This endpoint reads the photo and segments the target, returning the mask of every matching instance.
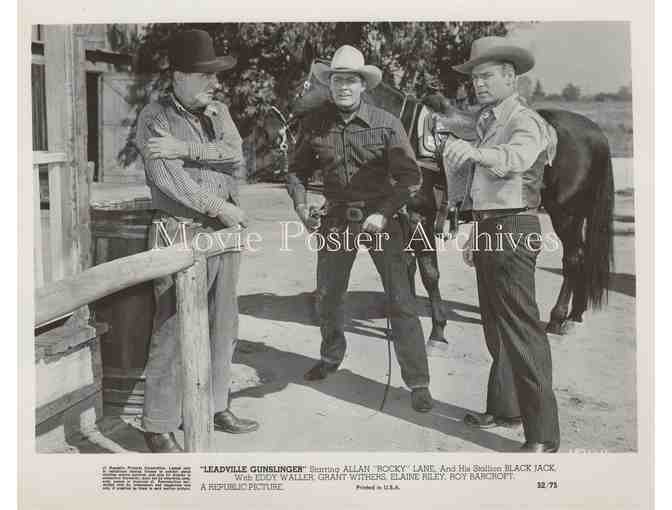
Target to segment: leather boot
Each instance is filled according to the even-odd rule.
[[[304,374],[304,380],[309,381],[323,380],[331,373],[335,372],[338,368],[338,365],[330,363],[324,361],[320,361],[311,368],[311,369]]]
[[[412,390],[411,398],[413,409],[418,412],[429,412],[433,407],[433,400],[428,388],[416,388]]]
[[[144,431],[143,435],[147,446],[152,453],[179,453],[184,451],[182,447],[177,442],[173,432],[167,433],[157,433]]]
[[[214,426],[215,430],[221,431],[234,434],[238,434],[249,433],[255,431],[259,428],[259,423],[253,420],[245,419],[236,417],[228,408],[225,411],[217,412],[214,416]]]

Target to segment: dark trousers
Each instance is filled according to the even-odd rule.
[[[415,301],[411,293],[407,272],[407,266],[403,252],[403,237],[399,222],[396,218],[389,220],[386,229],[389,238],[381,237],[379,245],[372,244],[369,252],[384,285],[395,351],[404,382],[410,389],[429,386],[429,369],[422,328],[416,312]],[[335,364],[341,364],[346,351],[345,326],[345,299],[351,271],[357,252],[356,248],[349,251],[345,249],[329,250],[334,246],[326,243],[318,253],[317,286],[319,295],[322,342],[320,351],[322,360]],[[321,230],[322,235],[341,232],[347,227],[352,235],[358,234],[362,225],[353,222],[349,223],[343,222],[336,218],[326,217]]]
[[[145,371],[146,378],[143,417],[143,426],[146,431],[165,433],[175,431],[182,421],[182,406],[181,359],[177,334],[176,293],[173,276],[154,280],[156,306],[153,331]],[[228,408],[232,371],[232,359],[238,334],[238,307],[236,291],[241,257],[241,252],[230,252],[207,259],[208,311],[212,368],[212,387],[214,402],[214,413]],[[206,226],[186,228],[188,239],[200,232],[210,233],[224,227],[220,224],[210,228]],[[177,221],[173,218],[166,218],[164,223],[170,236],[174,236],[177,229]],[[150,229],[150,244],[155,240],[155,226]],[[175,242],[181,242],[179,236]]]
[[[508,217],[486,220],[474,225],[478,249],[474,254],[479,300],[486,343],[493,360],[488,381],[487,412],[500,417],[522,417],[526,440],[532,442],[559,441],[559,430],[557,404],[552,387],[552,367],[550,346],[545,332],[540,322],[535,293],[535,267],[541,240],[539,219],[533,215],[514,215]],[[511,246],[518,241],[518,246]]]

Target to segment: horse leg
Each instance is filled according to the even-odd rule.
[[[442,298],[439,287],[439,273],[436,252],[426,252],[416,255],[420,271],[421,278],[428,295],[430,301],[432,324],[432,329],[428,339],[433,341],[448,342],[444,335],[444,330],[446,325],[446,321]]]
[[[584,244],[582,243],[576,247],[575,255],[573,257],[577,266],[574,272],[576,279],[574,280],[575,284],[573,287],[572,308],[568,319],[573,323],[583,323],[583,313],[586,311],[588,303],[588,296],[586,286],[581,284],[587,278],[585,270],[585,251]]]
[[[433,225],[433,215],[428,215],[422,224],[427,236],[430,246],[426,247],[424,244],[420,244],[415,247],[415,255],[420,271],[421,279],[426,290],[430,301],[432,324],[432,329],[428,339],[431,341],[448,342],[443,333],[446,323],[445,312],[443,308],[443,302],[439,287],[439,279],[440,275],[438,267],[438,262],[436,250],[436,242]]]
[[[558,221],[563,211],[547,206],[546,208],[550,215],[556,232],[562,242],[563,248],[562,268],[563,280],[559,294],[555,305],[551,311],[550,320],[546,328],[547,333],[562,335],[567,333],[567,320],[569,309],[569,303],[578,278],[577,271],[581,266],[579,258],[582,226],[583,220],[578,220],[572,217],[562,217],[562,222]]]
[[[584,218],[569,217],[564,220],[564,228],[556,230],[563,244],[563,283],[556,304],[551,313],[551,319],[547,327],[547,332],[562,335],[567,334],[571,328],[568,317],[570,299],[573,299],[573,313],[576,305],[585,300],[585,296],[577,296],[576,290],[582,288],[581,281],[583,274],[583,257],[584,253],[582,237]],[[585,311],[585,306],[579,315]]]

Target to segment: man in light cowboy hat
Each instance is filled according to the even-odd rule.
[[[175,236],[180,222],[187,222],[187,234],[190,238],[200,232],[211,233],[226,227],[245,226],[245,215],[239,207],[237,184],[234,174],[242,162],[241,138],[225,104],[212,99],[219,84],[215,73],[231,69],[237,60],[230,56],[216,56],[209,33],[199,30],[189,30],[175,34],[170,41],[169,55],[172,72],[172,92],[147,106],[139,114],[136,143],[143,157],[148,186],[151,191],[153,208],[158,210],[158,218],[170,237]],[[183,450],[173,436],[182,421],[182,395],[179,377],[179,348],[175,330],[176,318],[175,288],[172,277],[155,281],[156,313],[147,364],[143,421],[146,442],[151,452],[175,452]],[[238,331],[238,314],[236,288],[239,273],[240,251],[235,251],[207,259],[208,304],[212,365],[212,385],[215,409],[214,429],[234,433],[252,432],[258,428],[258,422],[238,418],[229,410],[229,392],[231,381],[231,362]],[[149,243],[154,243],[156,232],[151,231]]]
[[[429,390],[429,370],[423,335],[409,283],[403,253],[402,231],[396,213],[421,185],[421,175],[406,134],[399,120],[384,111],[361,100],[363,92],[378,85],[383,75],[376,66],[365,65],[362,52],[346,44],[336,51],[330,65],[316,64],[313,70],[319,80],[329,86],[331,101],[304,119],[289,169],[287,184],[297,214],[308,230],[318,230],[323,236],[336,235],[342,244],[324,246],[318,251],[317,288],[320,303],[321,343],[321,360],[306,373],[304,378],[309,381],[321,380],[339,368],[346,351],[344,304],[351,269],[357,253],[357,246],[348,250],[345,239],[363,234],[377,240],[366,246],[384,283],[395,350],[405,384],[412,390],[411,403],[416,412],[427,412],[434,406]],[[312,217],[306,201],[306,181],[318,168],[322,169],[327,210],[323,222]],[[367,237],[357,237],[364,242]]]
[[[535,294],[535,265],[541,242],[539,218],[534,214],[539,205],[544,166],[552,149],[547,124],[538,114],[521,103],[516,94],[516,76],[529,71],[534,65],[533,55],[526,49],[504,37],[484,37],[473,42],[470,61],[453,68],[471,76],[478,101],[483,106],[477,121],[478,143],[474,146],[462,141],[446,144],[443,155],[446,165],[456,168],[468,161],[473,163],[463,209],[472,211],[474,225],[463,254],[467,264],[476,268],[480,306],[486,343],[493,360],[489,376],[486,413],[467,413],[465,423],[475,427],[514,426],[522,420],[526,441],[521,450],[533,452],[556,452],[559,446],[558,409],[552,386],[551,352],[546,334],[540,323]],[[495,234],[501,234],[504,241],[501,247],[495,245]]]

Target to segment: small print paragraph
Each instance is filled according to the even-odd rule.
[[[121,465],[117,466],[103,466],[101,476],[101,490],[118,491],[154,491],[158,490],[165,491],[183,491],[191,489],[192,475],[190,466],[138,466]]]

